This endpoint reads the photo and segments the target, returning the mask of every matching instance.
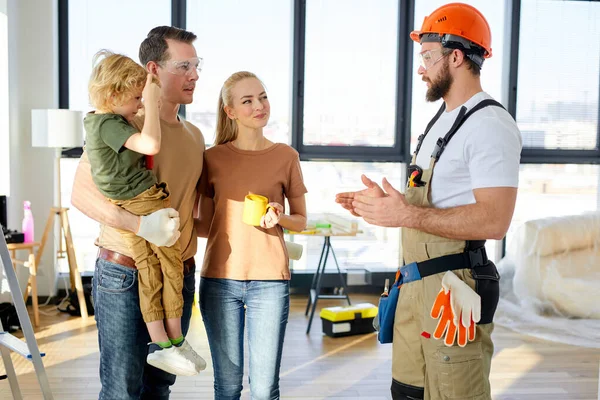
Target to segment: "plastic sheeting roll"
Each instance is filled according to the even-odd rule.
[[[556,217],[529,221],[519,228],[509,247],[507,256],[515,263],[515,273],[513,283],[514,293],[524,307],[532,309],[540,314],[550,312],[567,317],[600,319],[600,305],[598,288],[600,288],[600,213],[589,213],[575,216]]]

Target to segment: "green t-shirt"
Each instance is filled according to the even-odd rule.
[[[152,171],[145,168],[143,154],[125,148],[124,145],[130,136],[140,131],[127,122],[123,116],[116,114],[102,114],[88,113],[84,119],[84,125],[86,132],[86,144],[85,148],[88,155],[91,166],[93,180],[101,193],[108,198],[116,200],[123,200],[130,199],[142,193],[156,183],[156,178]]]

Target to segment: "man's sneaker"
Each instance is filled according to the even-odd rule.
[[[176,346],[183,355],[188,359],[192,359],[196,367],[197,372],[203,371],[207,365],[205,360],[199,355],[195,352],[187,340],[183,340],[180,345]]]
[[[162,348],[154,343],[150,343],[149,349],[149,353],[147,357],[147,363],[157,368],[172,374],[182,376],[192,376],[199,373],[193,360],[183,354],[177,347],[173,346],[166,348]]]

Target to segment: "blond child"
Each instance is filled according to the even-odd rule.
[[[93,69],[89,84],[90,101],[96,110],[87,114],[84,120],[86,135],[86,150],[91,166],[93,180],[99,190],[108,200],[134,214],[143,216],[170,206],[168,189],[166,183],[158,182],[153,172],[145,166],[145,156],[153,156],[159,152],[161,144],[159,109],[160,89],[157,79],[129,57],[101,50],[95,57]],[[132,232],[120,231],[130,249],[138,272],[140,308],[151,339],[147,363],[172,374],[189,376],[194,375],[206,367],[206,363],[191,347],[183,337],[181,326],[181,318],[183,310],[183,266],[179,241],[169,247],[159,247]],[[131,123],[141,108],[145,109],[143,130],[136,129]],[[98,282],[98,287],[102,288],[102,282]]]

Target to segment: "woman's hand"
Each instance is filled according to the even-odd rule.
[[[276,202],[272,202],[268,204],[270,207],[266,214],[261,219],[260,226],[263,228],[268,229],[272,228],[278,224],[283,213],[284,209],[282,205]]]

